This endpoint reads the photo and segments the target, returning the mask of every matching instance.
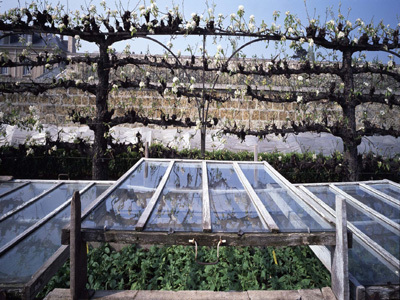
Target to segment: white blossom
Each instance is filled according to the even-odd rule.
[[[352,23],[348,20],[346,22],[346,26],[350,28],[352,27]]]
[[[178,77],[174,77],[173,79],[173,83],[178,83],[179,82],[179,78]]]
[[[239,5],[238,10],[239,11],[244,12],[244,6],[243,5]]]
[[[303,81],[304,77],[303,79],[303,76],[299,75],[301,76],[298,76],[298,80],[301,81]]]
[[[303,100],[303,96],[299,96],[301,95],[297,96],[297,102],[301,102]]]
[[[314,41],[311,37],[310,39],[308,39],[309,46],[312,47],[314,46]]]
[[[142,80],[139,84],[139,86],[141,89],[145,87],[146,85]]]
[[[168,41],[167,46],[168,48],[172,48],[173,45],[171,41]]]
[[[31,148],[29,148],[26,152],[26,156],[33,155],[34,154],[34,150]]]
[[[338,35],[339,40],[340,39],[344,37],[345,37],[345,33],[341,31],[340,31]]]

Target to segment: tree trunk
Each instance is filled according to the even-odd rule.
[[[98,77],[98,88],[96,94],[96,116],[95,123],[93,128],[94,132],[94,137],[92,169],[92,179],[99,180],[103,180],[108,179],[108,160],[106,159],[107,141],[105,136],[108,132],[108,128],[104,124],[110,120],[106,120],[108,110],[108,106],[107,99],[108,101],[109,70],[107,66],[109,62],[109,57],[107,51],[107,45],[102,44],[100,47],[100,58],[97,71]]]
[[[357,135],[356,128],[356,102],[353,94],[354,88],[354,78],[351,65],[352,61],[352,52],[346,50],[343,54],[343,75],[342,79],[344,83],[344,103],[340,103],[343,110],[344,124],[341,138],[342,137],[344,148],[344,158],[349,172],[346,181],[357,181],[359,176],[358,159],[358,154],[357,147],[361,141],[361,137]]]

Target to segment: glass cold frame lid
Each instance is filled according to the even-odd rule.
[[[368,185],[373,188],[390,196],[398,200],[400,200],[400,188],[391,184],[387,183],[369,183]]]
[[[400,279],[399,274],[399,269],[395,270],[391,270],[394,268],[389,268],[382,257],[370,250],[362,244],[362,242],[357,236],[353,236],[353,241],[352,248],[348,250],[348,259],[349,273],[353,275],[360,283],[360,284],[365,286],[374,285],[386,285],[389,283],[394,284],[398,284]]]
[[[62,228],[70,222],[70,205],[69,205],[51,218],[37,230],[26,237],[9,250],[0,256],[0,282],[8,282],[23,283],[28,281],[31,277],[53,254],[61,245],[60,237]],[[104,192],[110,185],[101,183],[93,186],[81,195],[81,201],[82,211],[90,203]]]
[[[266,226],[260,218],[256,209],[234,170],[233,165],[229,163],[207,163],[208,185],[210,201],[211,220],[213,232],[261,232],[269,231]]]
[[[2,247],[18,235],[44,217],[66,201],[72,197],[74,191],[83,189],[88,183],[64,183],[63,184],[27,206],[0,222],[0,247]]]
[[[398,259],[400,259],[400,250],[399,245],[400,237],[398,231],[380,220],[374,217],[367,212],[363,211],[350,201],[346,201],[347,215],[347,221],[349,222],[374,241]],[[330,190],[329,186],[306,186],[310,191],[334,210],[335,210],[335,200],[336,194]]]
[[[0,195],[1,195],[10,191],[11,190],[23,185],[25,183],[21,182],[0,182]]]
[[[300,199],[291,195],[283,184],[278,182],[270,176],[263,164],[258,164],[240,163],[239,165],[257,195],[265,206],[279,228],[280,231],[285,232],[295,232],[330,231],[335,228],[323,219],[312,209]]]
[[[133,230],[137,222],[153,195],[168,167],[169,162],[165,161],[142,161],[138,167],[121,183],[114,187],[113,191],[104,199],[102,199],[100,204],[82,221],[82,228],[113,229],[126,229]]]
[[[377,212],[398,223],[400,223],[400,206],[387,200],[385,201],[374,195],[363,190],[360,186],[356,185],[335,185],[339,188],[351,196],[369,207],[373,209]]]
[[[45,182],[33,182],[21,187],[6,195],[0,197],[0,216],[10,211],[23,204],[29,200],[33,198],[38,196],[55,185],[55,183]]]
[[[196,163],[176,162],[173,167],[155,207],[145,227],[146,231],[169,231],[170,229],[176,231],[202,231],[202,163]]]

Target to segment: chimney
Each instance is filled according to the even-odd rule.
[[[76,48],[75,44],[76,42],[74,37],[70,36],[68,38],[68,52],[71,53],[76,53]]]

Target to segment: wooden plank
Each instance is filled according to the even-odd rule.
[[[327,247],[322,245],[310,245],[309,247],[326,268],[331,272],[332,262],[332,258],[331,253]]]
[[[347,229],[347,220],[346,201],[344,197],[340,196],[336,196],[336,244],[334,248],[332,262],[331,275],[332,285],[331,283],[332,289],[337,298],[343,300],[349,300],[350,298],[349,286],[348,263],[348,252]]]
[[[0,193],[0,198],[1,198],[10,194],[16,191],[29,184],[29,182],[27,182],[23,183],[23,184],[12,189],[1,194]]]
[[[270,228],[271,232],[279,232],[279,228],[256,193],[249,182],[246,177],[237,163],[238,162],[233,162],[233,166],[239,179],[246,190],[261,219],[265,222],[269,230]]]
[[[361,183],[359,185],[361,189],[374,196],[380,199],[384,202],[397,208],[398,210],[400,207],[400,200],[394,198],[368,185]]]
[[[346,200],[350,201],[356,205],[360,210],[368,212],[371,215],[381,220],[392,227],[400,234],[400,224],[398,224],[394,222],[385,216],[377,212],[373,209],[353,197],[340,189],[333,184],[330,184],[329,186],[331,190],[335,192],[335,194],[340,195],[346,199]]]
[[[36,230],[38,229],[50,219],[66,207],[71,204],[72,197],[66,201],[58,207],[44,217],[17,236],[10,241],[2,247],[0,249],[0,255],[1,255],[13,247],[20,241]],[[94,182],[91,183],[79,192],[83,194],[95,184]]]
[[[399,260],[391,254],[380,245],[375,242],[360,230],[356,226],[353,222],[347,221],[347,226],[350,231],[362,241],[364,242],[365,246],[372,250],[379,255],[379,260],[389,267],[388,264],[390,264],[390,268],[397,268],[400,264]],[[306,193],[315,201],[321,202],[321,203],[327,211],[329,213],[334,217],[336,216],[335,211],[312,193],[312,192],[303,186],[298,187]],[[377,222],[381,224],[383,222],[377,219]]]
[[[135,227],[136,232],[137,231],[142,231],[151,214],[164,187],[167,181],[174,164],[174,161],[171,161],[164,175],[157,188],[145,209],[139,219]]]
[[[2,216],[0,218],[0,222],[7,218],[26,207],[27,206],[37,201],[43,197],[59,187],[60,186],[64,184],[63,182],[57,184],[51,188],[45,191],[39,195],[20,205],[14,209],[6,213]]]
[[[81,207],[80,194],[76,191],[73,196],[71,203],[71,224],[70,247],[70,284],[71,298],[75,300],[87,297],[85,297],[87,293],[86,289],[87,275],[87,260],[86,243],[82,240],[81,231]]]
[[[172,233],[162,232],[155,232],[119,230],[110,230],[106,231],[99,229],[90,229],[82,228],[82,235],[83,239],[88,242],[94,241],[99,242],[106,242],[134,244],[159,245],[192,245],[187,241],[194,238],[200,246],[215,246],[221,238],[226,240],[225,246],[286,246],[309,245],[335,245],[336,241],[335,232],[290,233],[245,233],[241,236],[236,233],[214,233],[192,232],[176,232]],[[70,234],[69,229],[63,229],[62,236],[62,244],[68,244]]]
[[[336,300],[336,298],[331,288],[329,287],[325,287],[321,288],[321,290],[322,296],[324,300]]]
[[[25,285],[23,289],[24,299],[28,299],[30,300],[35,298],[36,296],[43,288],[48,282],[57,272],[66,261],[69,256],[69,246],[63,245],[41,266],[41,267],[32,277]]]
[[[202,197],[203,205],[202,218],[203,228],[203,232],[211,232],[212,230],[211,220],[210,203],[209,193],[208,186],[208,179],[207,164],[204,160],[202,163],[202,184],[203,192]]]

